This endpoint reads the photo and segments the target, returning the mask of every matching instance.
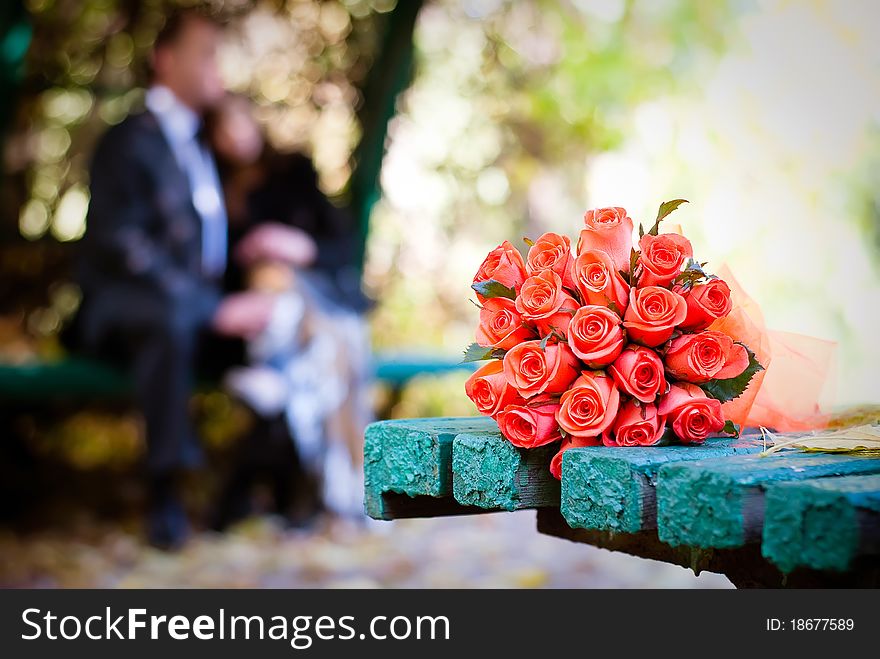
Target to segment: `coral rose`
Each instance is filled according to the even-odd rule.
[[[620,395],[612,379],[603,373],[585,371],[560,398],[560,407],[557,413],[557,420],[561,428],[574,437],[597,437],[609,428],[617,415],[620,402]]]
[[[664,434],[665,416],[659,414],[657,406],[650,404],[639,404],[635,401],[630,400],[622,405],[610,432],[603,433],[603,443],[607,446],[651,446],[657,444]]]
[[[508,382],[503,372],[503,364],[499,359],[487,363],[472,374],[465,384],[466,395],[472,400],[480,413],[494,418],[499,412],[509,405],[525,402],[524,400]]]
[[[651,349],[640,346],[631,346],[620,355],[609,368],[609,373],[613,377],[619,388],[631,396],[644,403],[653,402],[659,394],[665,392],[667,385],[664,373],[664,365],[658,354]]]
[[[672,421],[671,425],[674,433],[682,442],[700,444],[711,434],[720,432],[724,428],[725,422],[720,401],[707,397],[698,386],[686,383],[671,386],[669,393],[661,401],[658,408],[658,413],[667,416]]]
[[[562,284],[562,280],[553,270],[547,270],[536,275],[531,276],[526,279],[516,300],[516,308],[524,320],[534,323],[542,336],[546,336],[553,328],[564,335],[574,312],[580,305],[572,296],[565,292]]]
[[[574,260],[573,273],[576,287],[585,303],[609,306],[612,302],[622,315],[625,312],[629,297],[629,286],[615,267],[614,263],[608,254],[600,250],[585,250]]]
[[[620,355],[625,343],[621,317],[606,307],[595,305],[588,305],[578,309],[571,319],[567,334],[569,346],[574,354],[592,368],[601,368],[613,362]]]
[[[578,375],[578,360],[565,343],[549,344],[542,348],[540,341],[527,341],[516,346],[507,352],[503,360],[504,373],[507,380],[523,397],[527,399],[542,393],[557,394],[564,391]]]
[[[535,338],[536,334],[532,329],[524,325],[520,314],[516,309],[514,301],[507,298],[493,298],[485,300],[479,314],[479,325],[476,332],[476,341],[480,346],[497,348],[507,350],[524,341]]]
[[[680,272],[686,260],[693,256],[693,249],[689,240],[683,236],[676,234],[662,234],[655,236],[646,233],[639,241],[640,251],[639,261],[642,266],[642,271],[638,281],[638,286],[669,286]]]
[[[575,286],[572,272],[573,260],[570,239],[566,236],[548,232],[539,237],[530,248],[526,259],[527,272],[531,275],[538,274],[546,270],[551,270],[560,276],[564,287],[574,290]]]
[[[647,286],[642,288],[633,288],[630,292],[630,301],[624,317],[624,325],[632,341],[651,347],[656,347],[669,339],[677,325],[684,321],[687,311],[686,301],[678,294],[662,287]]]
[[[666,371],[675,379],[697,384],[704,383],[713,379],[726,379],[738,376],[747,368],[749,361],[748,354],[744,346],[736,343],[727,335],[717,331],[707,330],[696,334],[688,334],[678,337],[671,342],[665,356]]]
[[[698,331],[706,328],[717,319],[726,317],[732,309],[731,292],[726,282],[719,278],[714,278],[703,284],[696,284],[688,291],[682,294],[687,304],[687,316],[681,326],[682,330],[693,331]]]
[[[509,241],[505,241],[489,253],[479,268],[472,283],[494,280],[518,292],[527,275],[525,264],[521,254]],[[486,299],[478,293],[477,297],[482,302]]]
[[[571,448],[577,448],[591,446],[598,446],[602,444],[598,437],[589,437],[583,438],[570,436],[563,439],[560,449],[551,460],[550,467],[550,472],[556,479],[561,480],[562,457],[564,452]]]
[[[497,420],[501,432],[513,445],[527,449],[539,447],[560,439],[560,431],[554,416],[560,405],[548,397],[541,396],[525,404],[517,404],[509,405],[498,415]]]
[[[633,222],[627,215],[626,209],[619,207],[608,207],[586,211],[584,218],[585,228],[581,231],[577,247],[578,256],[585,251],[597,249],[607,253],[614,264],[614,270],[628,272],[630,268],[630,257],[633,244]]]

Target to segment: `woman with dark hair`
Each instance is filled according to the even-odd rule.
[[[348,213],[330,203],[318,188],[317,175],[310,160],[301,154],[279,154],[266,144],[247,99],[231,95],[216,108],[206,123],[206,133],[216,154],[226,198],[231,262],[226,272],[226,290],[258,289],[277,294],[276,307],[267,329],[247,343],[248,367],[233,370],[226,378],[228,388],[266,418],[283,414],[303,466],[320,485],[324,506],[340,514],[361,514],[361,470],[363,429],[371,419],[370,388],[372,371],[365,314],[371,303],[361,290],[356,255],[356,233]]]

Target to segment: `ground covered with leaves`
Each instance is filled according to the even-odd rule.
[[[183,550],[175,553],[162,553],[143,544],[138,523],[98,523],[89,519],[73,520],[63,529],[19,533],[0,528],[0,587],[239,587],[268,588],[327,587],[479,587],[515,587],[702,588],[731,587],[726,578],[708,573],[697,577],[683,568],[618,554],[541,535],[535,531],[534,512],[524,512],[453,518],[360,524],[326,521],[307,531],[286,529],[271,517],[255,517],[240,524],[225,534],[197,533]]]

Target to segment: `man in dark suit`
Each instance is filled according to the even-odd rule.
[[[146,421],[147,467],[152,492],[148,531],[152,543],[166,548],[181,544],[187,532],[187,519],[176,494],[176,480],[181,471],[199,464],[200,452],[187,410],[193,384],[196,361],[206,333],[249,338],[266,327],[274,301],[262,293],[241,293],[223,298],[220,285],[227,263],[227,225],[223,197],[213,157],[201,137],[202,113],[223,94],[215,56],[221,36],[221,27],[204,15],[191,10],[170,16],[155,42],[151,60],[152,77],[144,112],[131,116],[107,132],[96,149],[91,172],[91,200],[79,266],[79,278],[85,296],[78,324],[82,342],[104,356],[123,356],[134,375],[138,400]]]

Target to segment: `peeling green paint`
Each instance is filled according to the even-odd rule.
[[[880,472],[880,460],[840,455],[776,455],[768,456],[749,455],[665,465],[659,469],[656,488],[658,534],[661,540],[674,546],[683,545],[712,548],[734,548],[760,538],[763,522],[764,488],[778,482]]]
[[[875,527],[880,517],[880,475],[820,479],[815,481],[781,483],[767,487],[765,518],[763,531],[762,554],[786,573],[798,567],[842,571],[849,569],[853,561],[861,553],[863,544],[862,520],[870,520]]]
[[[558,448],[555,444],[535,450],[519,450],[502,437],[491,418],[476,417],[397,420],[376,423],[367,428],[365,446],[365,510],[375,519],[531,508],[549,510],[558,506],[566,523],[573,528],[606,534],[608,538],[652,538],[659,547],[678,546],[676,562],[698,570],[725,553],[714,550],[733,549],[762,540],[761,553],[766,560],[797,580],[802,567],[827,574],[860,569],[856,557],[876,552],[880,542],[880,460],[857,456],[802,454],[759,456],[760,444],[754,438],[713,440],[700,447],[676,446],[645,448],[594,447],[571,449],[563,457],[561,486],[548,472],[549,461]],[[758,556],[757,545],[744,548]]]
[[[452,488],[451,459],[453,438],[460,433],[484,433],[497,432],[497,426],[493,420],[485,417],[469,417],[465,418],[435,418],[382,421],[372,424],[366,429],[364,452],[365,510],[368,515],[376,519],[389,519],[384,507],[382,495],[387,492],[395,492],[413,496],[424,495],[436,497],[450,496]]]
[[[517,448],[497,432],[486,435],[461,434],[453,441],[453,495],[459,503],[489,509],[501,509],[511,511],[519,509],[559,505],[559,484],[549,472],[549,463],[558,448],[558,444],[527,450]]]
[[[665,464],[747,453],[758,453],[763,445],[753,439],[713,439],[700,446],[638,447],[631,448],[611,447],[590,447],[570,449],[563,454],[561,511],[567,523],[573,528],[579,528],[632,533],[655,527],[655,511],[654,482],[659,469]]]

